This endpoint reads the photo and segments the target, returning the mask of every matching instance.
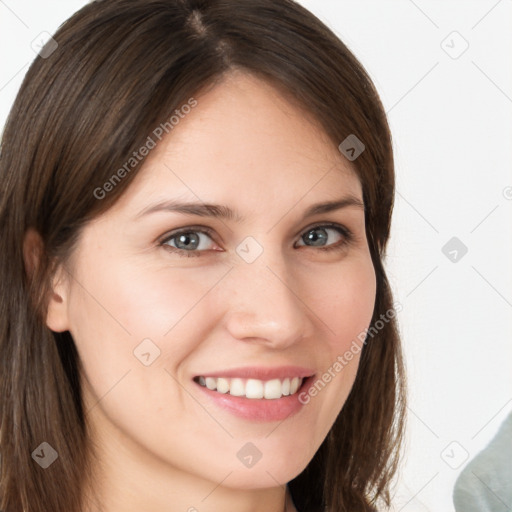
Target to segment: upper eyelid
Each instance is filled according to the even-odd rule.
[[[198,232],[206,234],[212,238],[213,238],[214,230],[205,226],[187,226],[182,228],[178,228],[170,231],[158,238],[158,241],[161,243],[165,242],[174,237],[182,233],[194,232]]]

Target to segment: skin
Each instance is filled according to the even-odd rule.
[[[203,373],[241,366],[276,366],[290,364],[311,367],[320,377],[370,323],[377,284],[365,234],[364,210],[356,205],[301,219],[308,206],[350,195],[362,201],[361,185],[354,171],[317,123],[270,85],[242,72],[233,72],[212,89],[196,97],[198,105],[153,149],[133,183],[113,207],[87,225],[70,260],[56,275],[46,323],[54,331],[70,330],[83,365],[82,382],[87,419],[96,451],[94,491],[99,494],[103,511],[196,512],[283,512],[288,483],[305,468],[321,444],[340,411],[353,384],[359,361],[358,354],[296,415],[279,422],[247,421],[209,402],[192,378]],[[138,212],[158,201],[171,198],[228,205],[245,218],[242,222],[169,212],[154,213],[134,220]],[[202,243],[191,258],[171,252],[177,238],[161,246],[158,241],[175,229],[198,225],[212,228],[213,235],[197,233]],[[313,224],[337,223],[351,230],[354,239],[343,244],[344,236],[329,227],[325,244],[339,247],[327,252],[303,239]],[[134,356],[133,350],[147,337],[160,349],[160,356],[147,367]],[[235,250],[247,236],[252,236],[264,250],[253,263],[246,263]],[[256,445],[263,455],[259,462],[247,469],[235,455],[248,441]],[[296,510],[288,500],[288,511]]]

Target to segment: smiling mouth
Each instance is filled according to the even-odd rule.
[[[295,377],[291,378],[265,380],[219,377],[207,377],[199,376],[192,379],[199,385],[213,391],[224,394],[251,399],[265,399],[272,400],[296,394],[301,387],[306,378]]]

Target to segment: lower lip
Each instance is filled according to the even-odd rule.
[[[298,399],[299,394],[305,392],[313,383],[313,376],[305,379],[299,389],[295,394],[288,396],[284,396],[278,399],[250,399],[245,397],[233,396],[228,393],[220,393],[194,382],[216,405],[228,411],[238,417],[254,421],[270,422],[273,421],[281,421],[298,413],[304,405]]]

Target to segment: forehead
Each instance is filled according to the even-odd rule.
[[[195,97],[198,104],[185,115],[156,143],[136,177],[119,202],[118,208],[129,205],[135,207],[142,206],[150,201],[179,196],[206,201],[232,203],[237,200],[241,209],[252,209],[263,206],[273,210],[282,209],[301,200],[306,204],[317,199],[339,198],[341,193],[361,197],[361,186],[353,167],[339,152],[335,144],[330,140],[318,121],[284,96],[270,84],[250,75],[235,73],[228,76],[209,91]]]

